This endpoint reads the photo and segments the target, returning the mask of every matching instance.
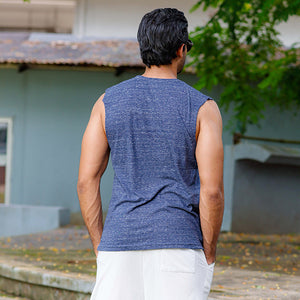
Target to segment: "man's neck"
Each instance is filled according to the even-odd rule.
[[[151,68],[146,67],[146,69],[143,75],[145,77],[155,78],[168,79],[177,79],[177,68],[172,64],[170,65],[155,66],[151,66]]]

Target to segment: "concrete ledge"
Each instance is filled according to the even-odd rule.
[[[262,163],[270,163],[283,164],[296,165],[300,165],[300,149],[280,146],[267,145],[259,144],[242,143],[236,145],[230,146],[233,150],[233,155],[235,160],[249,159],[258,161]]]
[[[27,297],[31,300],[86,300],[90,299],[90,293],[83,292],[92,289],[95,278],[83,275],[80,277],[73,275],[40,269],[21,262],[8,261],[7,258],[0,257],[0,289],[7,293],[22,297]],[[211,292],[208,300],[219,299],[274,299],[299,299],[300,288],[299,283],[299,276],[291,275],[287,275],[270,272],[254,271],[246,269],[242,270],[240,268],[224,267],[217,265],[215,269]],[[44,275],[48,278],[44,283],[43,279]],[[19,267],[13,267],[17,263]],[[49,282],[49,278],[54,279]],[[68,281],[63,281],[65,277]],[[243,282],[241,285],[241,278]],[[17,298],[16,300],[22,300]]]
[[[54,299],[67,300],[85,300],[90,298],[91,293],[94,283],[95,278],[88,276],[80,275],[80,277],[73,274],[63,274],[58,272],[40,269],[26,264],[18,262],[18,266],[14,266],[16,262],[4,260],[6,261],[0,260],[0,290],[18,296],[27,297],[33,300],[38,300],[45,299],[50,300]]]
[[[50,230],[58,228],[65,225],[69,224],[70,220],[70,211],[67,209],[62,207],[40,206],[14,205],[10,205],[0,204],[0,237],[30,234]]]

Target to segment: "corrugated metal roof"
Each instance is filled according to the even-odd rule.
[[[47,34],[44,34],[44,39],[40,34],[33,36],[29,33],[15,32],[0,32],[0,64],[18,64],[22,63],[52,65],[87,65],[103,67],[142,67],[144,66],[141,60],[139,50],[138,43],[134,40],[113,40],[80,39],[73,36],[61,35],[57,35],[57,40],[52,37],[47,39]]]
[[[37,33],[19,32],[0,32],[0,64],[23,64],[52,65],[79,66],[110,67],[116,68],[120,67],[139,68],[144,67],[140,55],[137,41],[132,39],[122,40],[113,39],[107,40],[102,40],[92,37],[79,38],[70,34]],[[187,67],[184,72],[196,73],[194,67]],[[283,57],[284,53],[278,52],[277,55],[278,59]],[[187,61],[190,59],[187,56]],[[300,48],[298,53],[300,54]]]

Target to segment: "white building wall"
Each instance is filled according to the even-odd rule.
[[[76,2],[75,0],[32,0],[28,3],[21,0],[0,0],[0,30],[43,31],[47,31],[61,33],[71,33],[73,27]]]
[[[153,0],[149,1],[143,0],[128,0],[124,1],[116,0],[77,0],[77,9],[76,20],[73,29],[73,34],[80,36],[93,36],[105,39],[110,38],[136,38],[137,29],[141,19],[144,14],[156,8],[165,7],[175,7],[184,12],[189,22],[189,30],[192,30],[196,26],[200,26],[205,24],[214,11],[211,9],[205,12],[198,10],[192,13],[189,13],[190,8],[198,1],[192,0]],[[281,24],[278,28],[281,33],[281,37],[285,45],[289,46],[293,43],[300,40],[300,17],[293,17],[286,23]]]
[[[175,7],[184,12],[189,21],[189,29],[193,28],[197,25],[203,25],[209,19],[208,17],[212,12],[212,10],[204,13],[199,10],[191,14],[189,13],[189,9],[197,2],[194,0],[175,0],[171,1],[163,0],[154,0],[150,1],[142,0],[128,0],[124,1],[114,0],[107,1],[103,0],[78,0],[77,5],[77,13],[73,31],[76,35],[83,36],[95,36],[103,38],[136,38],[137,29],[141,19],[144,14],[154,9],[162,7]]]
[[[289,18],[288,22],[284,22],[280,24],[277,28],[281,34],[280,38],[284,43],[287,46],[291,46],[292,44],[297,42],[300,43],[300,17],[298,16],[293,16]]]

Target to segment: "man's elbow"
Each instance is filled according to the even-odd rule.
[[[84,179],[78,179],[77,186],[77,191],[78,195],[81,195],[87,192],[91,187],[91,181]]]
[[[77,185],[77,193],[78,195],[83,194],[86,189],[86,185],[85,182],[81,181],[78,180]]]
[[[91,191],[97,191],[99,188],[100,183],[101,179],[101,174],[99,173],[95,174],[79,174],[77,184],[77,191],[78,195],[82,195],[83,194],[88,193]]]
[[[211,203],[213,203],[217,205],[224,206],[224,191],[222,187],[218,188],[203,189],[201,194],[202,194],[203,197],[201,198],[205,199]]]

